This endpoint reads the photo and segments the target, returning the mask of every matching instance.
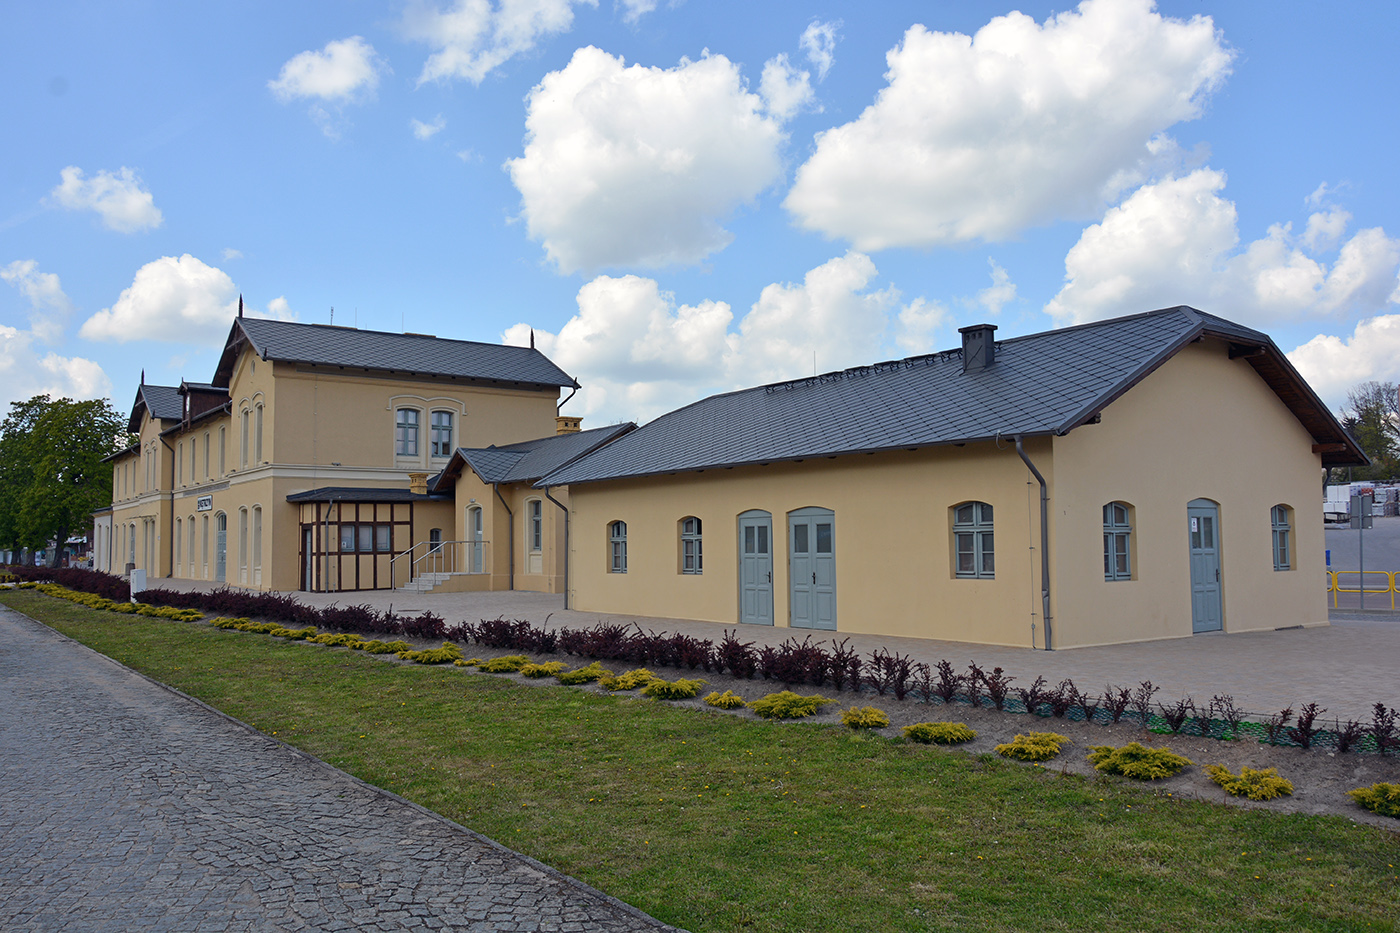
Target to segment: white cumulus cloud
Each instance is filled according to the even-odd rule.
[[[887,85],[857,120],[817,135],[815,152],[799,170],[784,205],[804,228],[849,240],[862,250],[1010,238],[1029,226],[1067,217],[1092,216],[1161,159],[1162,133],[1174,124],[1199,117],[1210,94],[1228,75],[1232,57],[1208,16],[1184,21],[1159,16],[1150,0],[1085,0],[1076,10],[1055,15],[1041,25],[1020,12],[997,17],[972,36],[934,32],[915,24],[887,55]]]
[[[311,102],[309,113],[327,137],[334,139],[339,137],[338,115],[345,106],[361,103],[373,96],[378,86],[382,70],[388,70],[372,46],[359,35],[331,41],[320,51],[310,50],[299,53],[283,65],[277,78],[268,82],[268,87],[280,101],[307,100]]]
[[[1345,241],[1330,265],[1315,247],[1343,238],[1347,217],[1340,211],[1313,213],[1302,236],[1293,233],[1290,224],[1274,224],[1262,238],[1241,246],[1235,205],[1220,194],[1227,182],[1223,173],[1205,167],[1180,178],[1171,177],[1139,188],[1119,205],[1108,210],[1100,223],[1089,226],[1066,256],[1066,284],[1045,309],[1059,323],[1078,323],[1184,303],[1239,321],[1262,325],[1281,319],[1341,312],[1374,313],[1390,302],[1400,260],[1400,240],[1390,239],[1380,227],[1361,230]]]
[[[736,207],[753,199],[781,175],[779,149],[784,137],[780,121],[766,114],[763,99],[747,90],[736,65],[721,55],[710,55],[666,69],[631,65],[595,47],[578,48],[566,68],[550,73],[529,93],[525,153],[505,164],[522,198],[522,213],[532,238],[538,240],[561,271],[635,265],[647,267],[696,262],[727,245],[733,237],[721,223]]]
[[[804,31],[799,41],[800,46],[807,55],[809,61],[817,68],[818,80],[824,80],[834,62],[834,52],[837,39],[837,32],[843,24],[840,20],[829,22],[814,20]]]
[[[635,23],[644,15],[654,10],[657,4],[655,0],[617,0],[616,6],[620,7],[623,11],[623,21],[629,23]]]
[[[992,285],[978,292],[976,298],[976,303],[993,315],[999,314],[1002,308],[1016,297],[1017,287],[1011,280],[1008,272],[993,260],[989,259],[991,273]]]
[[[556,334],[534,329],[535,345],[584,385],[572,406],[597,423],[625,420],[646,420],[710,393],[812,374],[814,365],[824,372],[879,360],[898,294],[893,287],[877,290],[870,287],[878,273],[872,261],[861,253],[848,253],[807,272],[802,282],[767,285],[736,327],[729,303],[707,300],[694,305],[680,305],[651,278],[598,276],[579,290],[579,311]],[[908,335],[911,352],[923,352],[933,328],[941,322],[941,308],[917,301],[897,325],[900,347]],[[503,333],[505,343],[527,346],[532,329],[522,322]]]
[[[410,125],[414,136],[421,141],[429,140],[446,126],[446,119],[440,113],[430,124],[416,119],[410,119]]]
[[[223,341],[237,312],[239,296],[236,286],[226,273],[188,254],[177,257],[162,257],[139,268],[130,286],[123,290],[113,305],[94,314],[80,327],[79,335],[86,339],[123,343],[138,339],[217,345]],[[290,320],[294,317],[283,297],[271,301],[266,312],[245,305],[245,315]]]
[[[86,399],[106,397],[111,391],[111,382],[98,363],[81,357],[66,357],[52,351],[42,351],[40,345],[58,342],[72,306],[56,274],[40,272],[35,260],[18,260],[0,269],[0,279],[17,289],[30,305],[30,328],[24,329],[0,324],[0,410],[7,410],[9,403],[41,394]]]
[[[102,169],[90,178],[86,178],[82,169],[74,165],[60,170],[61,183],[51,191],[50,196],[61,207],[71,210],[91,210],[97,212],[105,226],[118,232],[129,233],[159,227],[163,221],[162,213],[154,204],[153,195],[143,187],[141,181],[132,169],[123,166],[115,174]]]
[[[770,114],[782,121],[788,120],[796,113],[812,104],[814,96],[810,83],[809,72],[792,67],[786,54],[779,54],[765,63],[760,79],[760,93]]]
[[[465,79],[478,84],[493,70],[515,56],[531,50],[541,38],[569,31],[572,26],[574,5],[597,5],[595,0],[459,0],[444,9],[426,0],[411,0],[403,15],[402,30],[408,38],[425,43],[434,50],[426,61],[418,79],[419,85],[432,81]]]
[[[1360,320],[1349,338],[1320,334],[1287,354],[1289,359],[1318,394],[1335,410],[1345,403],[1348,390],[1365,381],[1400,382],[1400,314],[1387,314]]]

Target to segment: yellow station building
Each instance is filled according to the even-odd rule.
[[[638,427],[630,423],[585,431],[558,412],[561,390],[579,385],[535,349],[238,318],[210,383],[139,387],[130,421],[139,442],[114,457],[114,506],[98,520],[98,566],[146,569],[151,586],[166,576],[277,590],[345,591],[394,588],[563,592],[570,608],[657,617],[1053,648],[1326,624],[1322,530],[1316,507],[1326,467],[1366,463],[1363,452],[1265,334],[1193,309],[1181,307],[999,341],[991,324],[964,328],[958,349],[712,396]]]

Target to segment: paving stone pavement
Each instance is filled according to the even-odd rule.
[[[527,931],[673,931],[677,929],[406,801],[375,788],[152,681],[11,610],[0,607],[0,931],[333,931],[470,930],[476,933]]]

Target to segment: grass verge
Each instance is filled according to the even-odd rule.
[[[1244,811],[965,754],[829,728],[751,721],[563,687],[533,687],[450,669],[388,663],[347,651],[183,624],[102,613],[26,591],[0,591],[0,601],[376,785],[387,788],[691,931],[1142,930],[1394,930],[1400,835],[1329,818]]]

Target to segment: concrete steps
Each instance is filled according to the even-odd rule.
[[[398,592],[416,593],[420,594],[433,592],[435,588],[455,575],[451,573],[433,573],[421,574],[408,583],[398,588]]]

